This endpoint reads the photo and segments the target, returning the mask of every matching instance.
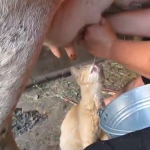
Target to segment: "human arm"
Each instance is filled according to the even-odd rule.
[[[112,46],[109,53],[109,59],[115,60],[117,62],[125,65],[130,69],[148,78],[150,78],[150,41],[142,42],[144,41],[130,41],[116,40]]]
[[[139,36],[150,37],[150,8],[148,9],[135,11],[131,11],[119,13],[112,15],[110,15],[106,17],[107,19],[110,23],[114,31],[120,34],[130,35]]]
[[[89,24],[98,23],[101,17],[102,12],[103,12],[112,4],[114,0],[106,0],[102,1],[98,0],[93,0],[92,3],[88,0],[82,0],[84,1],[78,0],[73,0],[67,1],[67,0],[63,2],[63,3],[59,8],[56,13],[53,20],[48,32],[46,42],[45,44],[50,47],[50,48],[56,57],[60,58],[61,56],[60,49],[58,48],[63,47],[67,52],[68,56],[72,59],[71,55],[72,56],[75,56],[75,42],[78,38],[78,34],[84,27],[85,26]]]
[[[80,30],[82,30],[84,26],[98,22],[101,16],[101,12],[102,14],[112,3],[114,1],[121,7],[126,7],[130,4],[131,0],[103,0],[105,1],[94,0],[93,3],[88,3],[88,0],[83,1],[77,0],[70,0],[72,1],[67,1],[63,3],[62,7],[60,7],[55,16],[52,25],[49,29],[48,35],[46,40],[45,43],[51,50],[56,57],[60,58],[61,56],[60,48],[58,47],[64,47],[69,57],[73,60],[76,58],[75,51],[75,46],[74,42]],[[128,22],[129,18],[127,17],[131,15],[125,14],[120,13],[122,14],[113,15],[108,17],[112,22],[113,23],[115,28],[124,33],[126,32],[122,30],[123,26],[122,28],[121,18],[126,21],[126,17]],[[150,1],[150,0],[133,0],[134,2],[139,3],[144,3]],[[134,17],[134,13],[132,18],[131,16],[132,21],[131,24],[134,23],[137,17]],[[117,26],[118,22],[116,25],[116,19],[119,23],[120,21],[119,27]],[[144,15],[145,15],[145,12],[141,13],[142,12],[138,12]],[[127,28],[128,32],[128,26],[125,26],[125,30]],[[147,14],[148,18],[150,15]],[[138,16],[138,15],[139,14],[135,15]],[[70,14],[69,16],[67,15]]]
[[[149,41],[145,42],[137,41],[128,41],[118,40],[115,34],[110,26],[106,20],[101,22],[101,25],[93,25],[88,27],[85,32],[83,42],[82,42],[89,52],[97,57],[98,57],[115,60],[117,62],[127,66],[127,67],[136,72],[148,78],[150,78],[150,68],[149,70],[150,62],[150,43]]]

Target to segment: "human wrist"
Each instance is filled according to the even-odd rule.
[[[113,41],[108,52],[108,54],[107,58],[109,59],[113,59],[113,53],[115,53],[116,48],[118,44],[120,41],[120,40],[116,38],[114,41],[113,39]]]

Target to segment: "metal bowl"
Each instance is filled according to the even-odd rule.
[[[123,94],[109,104],[103,111],[101,109],[99,112],[100,122],[100,126],[108,135],[110,139],[118,137],[134,131],[142,129],[150,126],[150,84],[133,89]]]

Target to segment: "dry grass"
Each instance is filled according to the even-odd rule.
[[[71,77],[67,78],[61,78],[53,81],[49,81],[45,83],[41,84],[37,84],[33,86],[36,92],[35,91],[34,96],[29,94],[30,89],[29,89],[25,92],[23,96],[25,96],[26,100],[35,103],[33,102],[37,102],[40,98],[40,101],[47,99],[54,99],[66,101],[71,103],[74,104],[78,103],[81,97],[79,87],[76,82]],[[137,74],[123,66],[113,61],[108,60],[103,62],[102,63],[104,70],[105,78],[104,89],[109,89],[103,91],[103,97],[107,97],[114,94],[114,92],[118,90],[124,86],[127,83],[133,79],[137,77]]]

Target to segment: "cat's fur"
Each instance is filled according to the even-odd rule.
[[[106,138],[108,137],[102,133],[100,128],[99,125],[99,118],[97,114],[98,109],[103,105],[103,101],[101,100],[102,90],[102,82],[104,81],[104,77],[103,73],[102,68],[101,68],[94,64],[90,64],[90,65],[81,66],[80,68],[73,67],[72,66],[71,71],[80,87],[81,93],[82,98],[79,104],[75,105],[69,110],[62,123],[61,127],[60,146],[61,150],[82,150],[86,147],[100,139],[100,135],[102,135]]]

